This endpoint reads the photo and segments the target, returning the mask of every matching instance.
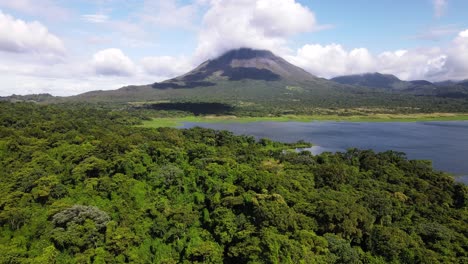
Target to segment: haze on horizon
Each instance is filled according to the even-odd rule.
[[[0,0],[0,96],[15,94],[48,93],[55,95],[72,95],[94,90],[109,90],[132,84],[147,84],[177,76],[190,70],[207,59],[213,58],[231,49],[245,47],[269,50],[315,75],[327,78],[343,75],[371,72],[393,74],[404,80],[426,79],[432,81],[440,81],[450,79],[459,80],[468,78],[468,19],[466,13],[468,2],[461,0],[379,1],[358,0],[354,1],[270,0],[196,0],[192,1],[158,0],[133,1],[123,0],[77,1],[41,0],[41,5],[32,0]]]

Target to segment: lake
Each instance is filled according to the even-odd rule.
[[[379,152],[389,150],[405,152],[410,159],[417,159],[432,160],[435,169],[448,172],[458,176],[457,180],[468,184],[468,121],[445,121],[443,122],[307,122],[265,122],[243,123],[194,123],[188,122],[183,124],[182,128],[189,128],[197,126],[221,130],[228,130],[236,134],[250,135],[259,138],[269,138],[273,140],[284,142],[295,142],[301,140],[313,143],[314,147],[309,150],[316,154],[326,151],[344,151],[349,148],[372,149]]]

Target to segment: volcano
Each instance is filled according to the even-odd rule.
[[[293,82],[314,81],[318,78],[309,73],[266,50],[257,50],[246,48],[240,48],[242,49],[232,50],[215,59],[206,61],[196,68],[188,73],[176,78],[171,79],[161,83],[156,83],[151,86],[158,89],[174,88],[192,88],[202,86],[214,86],[216,82],[223,81],[257,80],[270,82],[283,80]]]
[[[246,48],[241,48],[229,51],[216,58],[204,62],[188,73],[165,81],[141,86],[128,86],[112,91],[94,91],[70,97],[71,100],[80,101],[99,102],[103,101],[112,102],[140,102],[168,100],[173,101],[214,101],[231,102],[241,100],[251,102],[263,101],[294,100],[299,100],[316,95],[329,93],[330,89],[336,88],[343,89],[344,85],[317,77],[290,63],[269,51]]]

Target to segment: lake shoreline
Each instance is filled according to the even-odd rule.
[[[302,116],[298,115],[288,115],[276,117],[249,117],[227,116],[196,116],[174,117],[166,117],[154,118],[151,120],[145,120],[140,127],[147,127],[151,128],[164,127],[181,127],[185,122],[202,123],[242,123],[265,122],[416,122],[439,121],[468,121],[468,114],[446,113],[434,113],[430,114],[410,114],[406,115],[398,114],[377,114],[364,116],[362,115],[344,116],[334,115],[306,115]]]
[[[268,138],[272,140],[287,143],[292,143],[300,140],[313,143],[311,150],[315,154],[325,151],[329,152],[342,151],[352,148],[365,150],[370,149],[376,152],[394,151],[404,153],[411,160],[430,160],[435,169],[451,174],[457,181],[467,183],[468,165],[465,161],[468,156],[468,121],[464,120],[460,121],[449,120],[449,122],[430,120],[431,122],[425,121],[421,122],[337,122],[278,122],[245,123],[235,122],[185,122],[181,128],[189,128],[198,126],[218,130],[228,130],[237,135],[246,135],[253,136],[258,139],[263,138]]]

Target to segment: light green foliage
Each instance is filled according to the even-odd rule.
[[[428,162],[407,160],[404,154],[390,151],[382,153],[352,149],[344,153],[313,155],[308,152],[283,151],[306,143],[284,144],[265,139],[259,141],[247,136],[235,136],[228,132],[197,128],[186,130],[134,127],[141,118],[139,112],[98,109],[82,105],[52,106],[0,103],[0,259],[0,263],[463,263],[468,261],[468,214],[468,190],[465,185],[455,184],[452,177],[433,170]]]

